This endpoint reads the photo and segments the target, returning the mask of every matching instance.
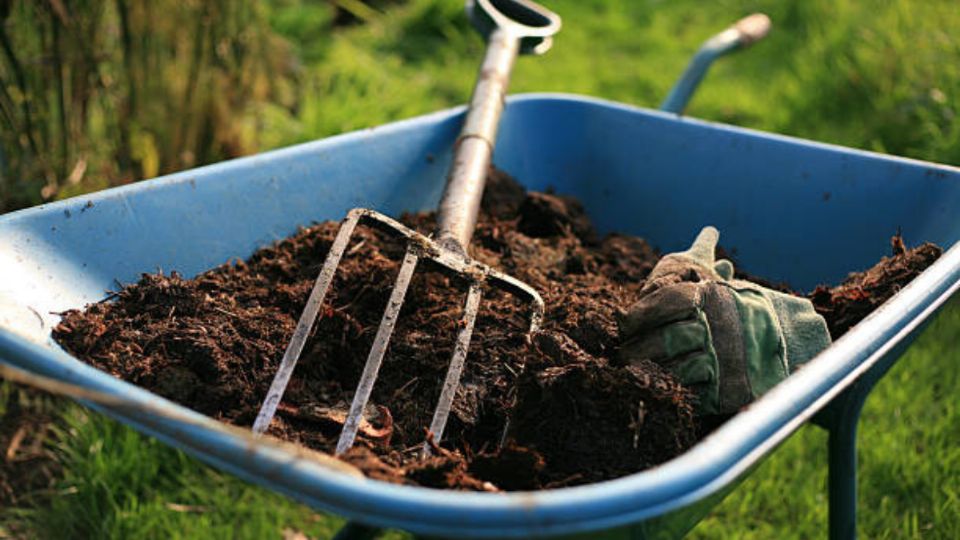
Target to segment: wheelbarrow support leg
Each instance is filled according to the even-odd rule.
[[[829,539],[834,540],[842,540],[855,539],[857,535],[856,525],[857,521],[857,436],[858,424],[863,404],[870,390],[861,388],[856,383],[839,398],[829,430],[828,456],[829,462],[828,482],[829,496]]]
[[[864,403],[876,385],[902,355],[907,347],[900,345],[882,360],[867,371],[836,398],[831,403],[816,422],[829,431],[828,454],[829,465],[828,478],[829,502],[829,539],[834,540],[848,540],[857,538],[857,484],[858,478],[857,441],[858,424]]]
[[[383,530],[378,528],[365,525],[352,521],[348,521],[337,533],[332,540],[373,540],[382,534]]]

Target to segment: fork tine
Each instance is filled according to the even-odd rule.
[[[354,442],[363,415],[363,411],[368,401],[397,319],[403,303],[404,298],[418,261],[418,256],[410,246],[407,250],[393,289],[365,365],[346,420],[338,441],[335,454],[341,454],[350,449]]]
[[[482,293],[480,282],[472,281],[469,287],[462,320],[463,326],[460,328],[452,357],[443,385],[442,390],[429,430],[435,443],[440,443],[445,427],[460,380],[461,375],[469,347]],[[430,443],[425,441],[421,453],[422,458],[431,455]]]
[[[357,224],[364,213],[356,210],[349,212],[340,227],[310,294],[269,390],[253,425],[253,433],[262,434],[270,425],[297,363],[307,338],[313,326],[335,273]]]

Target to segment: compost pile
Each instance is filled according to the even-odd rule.
[[[583,484],[624,476],[673,458],[696,442],[705,429],[694,415],[694,396],[654,362],[623,367],[612,360],[617,346],[616,314],[633,303],[659,255],[641,238],[615,234],[599,238],[577,200],[557,194],[527,192],[505,174],[492,170],[471,250],[476,259],[525,281],[541,293],[547,308],[542,332],[526,341],[527,309],[510,296],[485,291],[461,383],[441,446],[434,445],[433,457],[420,461],[419,454],[451,355],[466,286],[441,273],[417,270],[354,448],[341,457],[374,479],[432,487],[477,490],[532,490]],[[327,222],[306,229],[241,261],[233,261],[188,280],[173,272],[149,274],[83,310],[67,311],[53,335],[67,350],[98,368],[201,412],[236,425],[250,426],[265,395],[339,224]],[[269,433],[316,450],[332,453],[403,254],[402,243],[361,227],[348,250]],[[843,332],[935,260],[940,248],[929,245],[902,251],[835,289],[819,288],[812,297],[834,332]],[[402,222],[424,232],[433,230],[433,213],[403,215]],[[499,444],[509,423],[506,445]]]

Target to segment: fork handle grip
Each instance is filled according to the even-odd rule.
[[[516,35],[500,27],[489,35],[486,52],[471,99],[464,124],[456,143],[453,160],[438,210],[437,240],[444,246],[464,254],[475,229],[487,174],[491,161],[501,115],[513,65],[519,51],[520,41]]]

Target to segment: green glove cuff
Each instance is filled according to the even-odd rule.
[[[734,366],[740,362],[749,382],[750,393],[746,401],[738,404],[727,402],[726,410],[735,410],[769,390],[788,375],[787,350],[781,324],[770,300],[762,289],[754,287],[752,283],[740,281],[723,283],[730,289],[739,317],[739,327],[734,334],[727,334],[729,340],[736,335],[742,344],[742,352],[740,358],[733,357],[721,362],[721,366]]]
[[[786,342],[786,360],[790,374],[798,367],[807,362],[829,346],[831,342],[829,331],[824,318],[818,314],[810,300],[775,291],[765,289],[764,293],[771,302],[776,313]]]
[[[817,313],[809,300],[762,287],[751,282],[740,280],[730,280],[727,284],[736,291],[734,295],[743,329],[750,329],[744,333],[744,354],[753,397],[758,397],[783,380],[799,366],[807,362],[828,346],[831,341],[825,320]]]

